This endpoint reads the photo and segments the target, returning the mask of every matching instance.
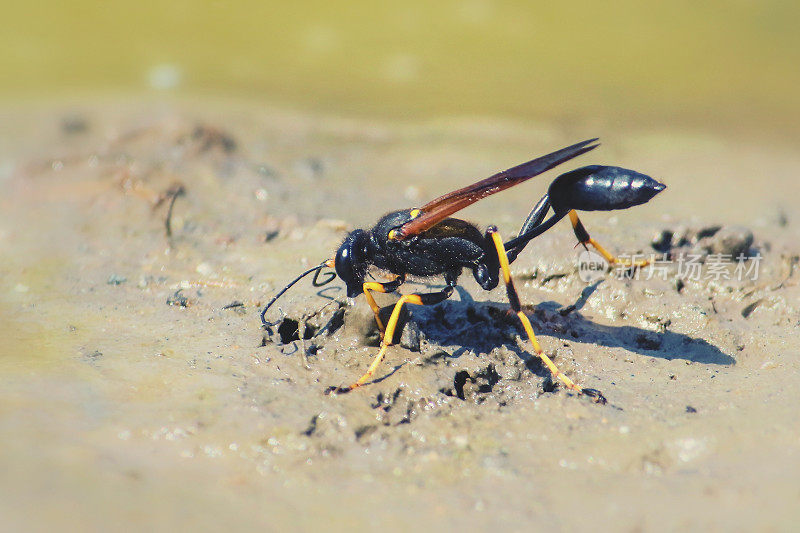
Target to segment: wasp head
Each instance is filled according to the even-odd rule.
[[[363,292],[363,285],[368,265],[367,258],[368,260],[369,234],[361,228],[350,233],[339,248],[336,255],[334,265],[337,275],[345,282],[347,289],[347,297],[354,298]]]

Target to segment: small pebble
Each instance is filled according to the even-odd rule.
[[[166,304],[170,306],[178,306],[184,308],[189,307],[189,301],[187,297],[181,294],[182,289],[180,289],[166,299]]]
[[[107,283],[109,285],[120,285],[126,282],[128,278],[115,274],[113,274],[108,278]]]
[[[14,287],[14,291],[20,293],[26,293],[29,291],[29,287],[26,285],[21,283],[17,283]]]
[[[662,230],[655,235],[651,241],[651,245],[656,251],[664,253],[668,252],[672,248],[672,244],[673,232],[669,230]]]
[[[83,116],[75,115],[64,118],[61,124],[62,132],[66,134],[77,134],[86,132],[88,129],[88,122]]]
[[[419,352],[421,348],[421,342],[423,335],[418,325],[412,321],[408,321],[402,331],[400,343],[402,347],[414,352]]]
[[[195,271],[204,276],[209,276],[213,274],[213,267],[209,263],[203,262],[198,264]]]
[[[753,243],[754,239],[753,233],[746,228],[735,226],[731,226],[720,229],[713,237],[710,244],[711,253],[729,255],[734,260],[741,254],[746,255]]]

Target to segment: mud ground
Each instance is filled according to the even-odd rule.
[[[800,156],[794,147],[761,140],[679,131],[616,131],[604,127],[531,125],[483,118],[383,124],[243,105],[197,102],[63,106],[2,112],[0,157],[0,510],[6,530],[328,529],[565,530],[792,530],[800,516],[800,349],[798,299]],[[322,290],[300,283],[269,314],[279,325],[271,334],[260,329],[259,308],[294,275],[330,256],[349,229],[367,226],[386,211],[415,205],[537,155],[597,135],[604,146],[563,169],[594,163],[632,167],[664,181],[670,187],[648,205],[613,214],[586,213],[584,222],[597,240],[618,252],[666,253],[673,261],[661,277],[630,279],[607,273],[588,285],[578,277],[574,236],[566,221],[536,240],[512,267],[522,299],[544,349],[578,384],[603,390],[609,404],[599,405],[557,387],[530,353],[507,309],[504,291],[482,292],[466,273],[454,299],[431,309],[412,308],[400,346],[392,347],[376,383],[348,395],[326,396],[324,389],[357,379],[376,352],[377,335],[363,297],[349,305],[337,281]],[[483,226],[495,222],[505,236],[514,232],[557,171],[468,208],[462,216]],[[676,267],[678,257],[734,251],[760,257],[758,279],[709,279],[683,279]]]

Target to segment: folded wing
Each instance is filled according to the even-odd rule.
[[[596,148],[600,144],[592,144],[599,140],[595,138],[572,145],[501,172],[463,188],[441,196],[421,207],[419,215],[396,230],[393,237],[400,240],[425,231],[452,214],[486,197],[521,183],[573,158]]]

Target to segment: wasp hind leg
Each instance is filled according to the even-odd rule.
[[[599,390],[579,387],[569,377],[562,373],[549,357],[543,352],[535,336],[531,323],[521,308],[521,303],[511,276],[508,258],[502,241],[496,227],[492,226],[487,231],[487,236],[491,238],[493,244],[496,249],[504,282],[506,286],[508,299],[512,309],[519,318],[536,354],[550,371],[552,375],[563,383],[568,389],[594,398],[597,403],[606,403],[606,399]]]
[[[404,304],[425,305],[433,305],[441,302],[447,299],[451,296],[454,289],[453,284],[448,281],[448,285],[442,291],[433,293],[421,294],[410,294],[401,296],[395,305],[386,327],[381,344],[380,350],[365,373],[354,383],[346,387],[329,387],[325,392],[328,394],[335,393],[340,394],[349,392],[367,383],[373,376],[375,372],[384,359],[388,348],[392,343],[395,333],[402,308]]]
[[[610,253],[595,240],[591,237],[580,220],[575,210],[569,210],[569,217],[573,227],[574,232],[580,244],[586,247],[590,245],[611,265],[621,265],[625,267],[638,268],[647,266],[650,262],[648,259],[636,260],[622,259]]]

